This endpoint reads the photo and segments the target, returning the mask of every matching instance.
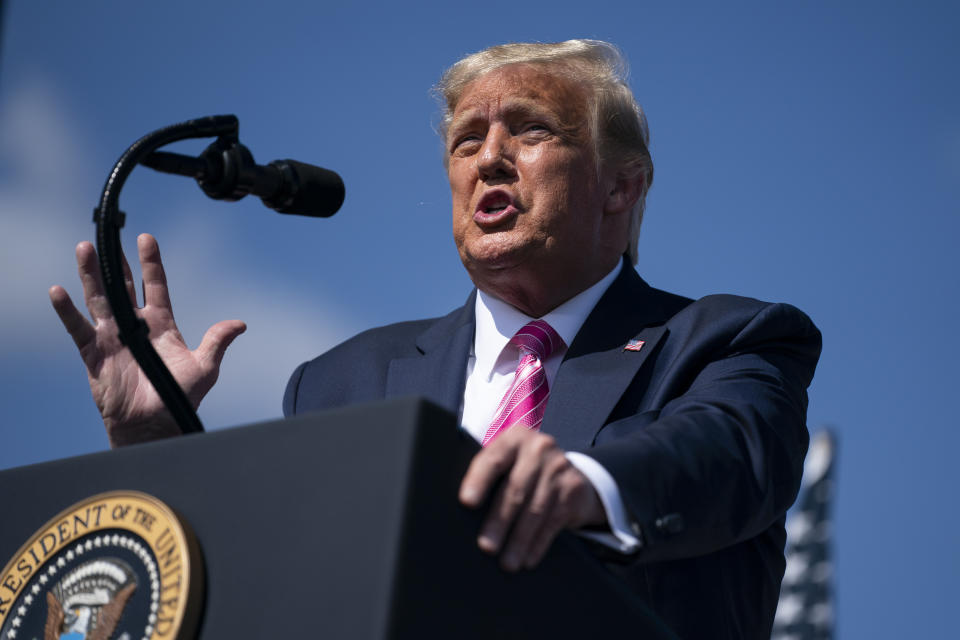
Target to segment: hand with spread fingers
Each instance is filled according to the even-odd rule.
[[[487,553],[500,555],[501,566],[509,572],[537,566],[558,534],[564,529],[606,524],[606,516],[600,499],[589,480],[573,466],[551,436],[517,426],[504,432],[474,457],[461,483],[459,497],[464,506],[475,508],[481,506],[499,479],[504,479],[491,501],[488,513],[478,538],[478,546]]]
[[[86,366],[93,398],[103,418],[111,445],[113,447],[180,434],[179,430],[151,384],[129,351],[118,339],[117,326],[104,291],[96,251],[90,242],[81,242],[76,249],[79,275],[92,323],[78,310],[62,286],[52,286],[48,292],[53,306],[75,343]],[[237,319],[218,322],[208,330],[196,351],[188,348],[175,323],[164,271],[157,242],[150,234],[138,236],[137,243],[143,278],[144,304],[135,311],[147,323],[152,344],[195,408],[217,380],[225,351],[232,341],[246,329],[245,324]],[[125,282],[131,301],[137,301],[131,270],[124,257]]]

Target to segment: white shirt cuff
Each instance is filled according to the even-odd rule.
[[[602,532],[579,530],[574,532],[579,535],[588,538],[625,554],[633,553],[642,546],[641,540],[633,534],[626,508],[615,480],[603,466],[588,455],[577,452],[566,452],[567,459],[582,473],[588,478],[599,496],[605,511],[610,532]]]

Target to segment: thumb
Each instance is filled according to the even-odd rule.
[[[208,329],[196,351],[203,367],[209,371],[218,371],[226,350],[236,337],[246,331],[246,324],[239,320],[225,320],[217,323]]]

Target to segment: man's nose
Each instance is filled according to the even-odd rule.
[[[490,128],[478,153],[476,162],[480,179],[485,181],[513,177],[515,173],[515,155],[512,135],[503,127],[495,126]]]

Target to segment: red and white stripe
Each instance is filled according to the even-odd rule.
[[[521,356],[514,380],[498,406],[495,416],[482,441],[484,447],[506,429],[518,424],[537,431],[541,425],[546,404],[549,394],[549,388],[542,364],[555,349],[563,345],[563,340],[549,324],[541,320],[535,320],[522,327],[509,342],[520,350]]]

